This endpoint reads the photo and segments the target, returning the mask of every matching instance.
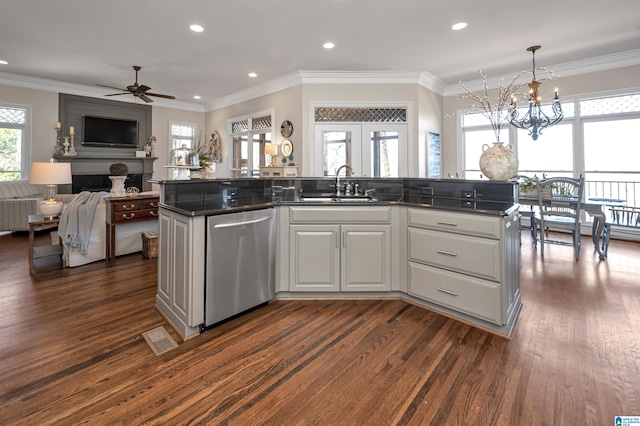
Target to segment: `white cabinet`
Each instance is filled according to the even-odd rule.
[[[494,216],[409,208],[407,212],[408,266],[408,291],[412,296],[497,325],[509,330],[513,326],[521,306],[519,288],[519,229],[517,209],[508,216]]]
[[[289,290],[293,292],[384,291],[391,290],[391,221],[390,207],[323,207],[319,208],[292,207],[290,214],[289,242],[290,252]]]
[[[290,230],[290,245],[292,254],[290,263],[291,291],[340,291],[340,225],[309,225],[291,225]]]
[[[156,297],[156,304],[158,308],[171,322],[184,339],[189,336],[199,332],[199,325],[204,322],[204,261],[205,249],[204,245],[205,225],[205,216],[188,217],[160,207],[159,213],[158,282],[158,291]]]

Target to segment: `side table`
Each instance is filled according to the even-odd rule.
[[[105,250],[106,256],[106,260],[111,266],[115,265],[116,255],[116,226],[124,223],[153,220],[157,220],[158,215],[159,195],[135,195],[124,197],[105,197],[106,205],[106,245]]]
[[[55,228],[59,226],[59,217],[55,217],[51,218],[40,215],[28,215],[29,231],[29,272],[32,276],[36,267],[36,263],[38,263],[38,268],[43,268],[62,265],[62,257],[63,249],[61,244],[51,245],[34,246],[35,232]]]

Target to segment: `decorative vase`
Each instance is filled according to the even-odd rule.
[[[491,147],[487,144],[483,144],[483,152],[479,161],[479,165],[482,172],[485,176],[491,180],[498,180],[503,181],[511,178],[516,175],[518,168],[518,159],[516,154],[509,143],[506,147],[500,142],[495,142]]]
[[[109,194],[113,197],[126,197],[127,193],[124,185],[127,178],[127,176],[109,176],[109,178],[112,182],[112,188]]]

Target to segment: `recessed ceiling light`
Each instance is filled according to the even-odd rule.
[[[248,72],[248,76],[252,78],[256,78],[257,76],[258,75],[254,72],[250,72],[249,74]]]
[[[196,99],[201,99],[201,96],[198,95],[194,95],[193,98]]]
[[[205,29],[201,26],[197,24],[194,24],[190,26],[190,29],[195,32],[203,32],[204,30]]]
[[[0,59],[0,64],[5,65],[9,64],[8,63],[7,61],[1,60]]]
[[[454,31],[461,30],[467,27],[468,24],[465,22],[460,22],[455,24],[451,27]]]
[[[335,44],[331,42],[327,42],[323,44],[323,47],[326,49],[331,49],[335,47]]]

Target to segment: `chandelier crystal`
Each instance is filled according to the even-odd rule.
[[[558,90],[556,86],[553,101],[551,108],[552,116],[545,113],[541,105],[541,97],[538,92],[541,82],[536,80],[535,52],[542,46],[533,46],[526,49],[532,53],[533,61],[533,68],[532,72],[533,76],[531,83],[528,83],[529,91],[529,108],[521,118],[517,108],[517,101],[515,96],[512,97],[509,112],[509,122],[514,126],[528,131],[533,140],[537,140],[543,129],[554,125],[560,122],[564,116],[558,95]]]

